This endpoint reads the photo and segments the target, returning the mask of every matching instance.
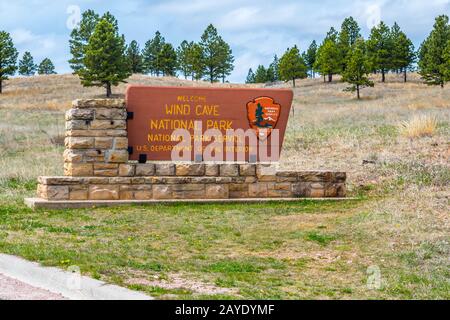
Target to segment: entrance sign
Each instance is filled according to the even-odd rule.
[[[260,160],[258,156],[252,159],[250,155],[259,153],[254,151],[263,145],[267,148],[269,153],[273,150],[278,150],[277,159],[281,149],[292,102],[293,94],[291,90],[285,89],[271,89],[176,87],[157,87],[134,85],[129,85],[126,94],[126,100],[127,110],[130,116],[127,122],[128,140],[130,155],[130,160],[151,160],[168,161],[173,160],[172,151],[182,148],[181,152],[190,153],[190,161],[201,161],[205,159],[204,154],[205,150],[209,150],[208,145],[220,143],[224,149],[216,148],[214,152],[224,161],[231,161],[225,154],[230,152],[230,138],[232,151],[236,156],[240,152],[239,145],[245,145],[246,160],[253,162]],[[179,133],[180,129],[189,132],[191,142],[181,141]],[[238,132],[247,132],[242,141],[239,135],[233,133]],[[248,138],[248,132],[254,133],[257,139]],[[273,134],[275,129],[278,134]]]

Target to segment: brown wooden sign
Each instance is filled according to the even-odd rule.
[[[191,138],[190,148],[184,147],[183,152],[189,153],[191,161],[207,160],[201,156],[209,144],[220,141],[225,151],[230,139],[227,135],[231,130],[241,129],[245,131],[252,130],[256,134],[258,142],[265,142],[270,151],[272,145],[277,145],[280,153],[292,102],[293,94],[291,90],[283,89],[213,88],[189,87],[157,87],[134,85],[129,85],[126,94],[127,111],[131,113],[127,125],[130,153],[130,160],[138,160],[143,158],[149,160],[172,160],[172,150],[178,148],[180,142],[174,135],[174,130],[181,129],[188,130]],[[255,161],[260,159],[259,152],[256,160],[251,158],[252,148],[256,147],[254,140],[245,139],[246,160]],[[217,133],[221,133],[223,140],[206,136],[199,137],[198,130],[202,130],[200,135],[210,129]],[[221,151],[216,148],[213,154],[220,156]],[[197,138],[201,140],[199,149],[195,143]],[[222,161],[231,161],[224,156]],[[272,136],[278,136],[278,139],[272,139]],[[277,130],[276,135],[273,130]]]

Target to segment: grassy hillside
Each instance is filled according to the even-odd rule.
[[[335,169],[348,171],[350,194],[360,199],[339,204],[324,203],[252,205],[131,207],[111,210],[101,209],[58,212],[31,212],[21,203],[24,196],[33,196],[37,175],[61,175],[64,127],[64,112],[75,98],[100,97],[103,89],[81,87],[77,78],[70,75],[49,76],[11,79],[0,99],[0,239],[0,251],[13,253],[53,265],[78,264],[83,272],[105,280],[130,286],[164,298],[206,296],[259,298],[449,298],[449,257],[450,105],[450,86],[443,89],[425,86],[416,75],[410,75],[411,82],[403,84],[400,76],[390,75],[387,83],[381,84],[377,77],[375,88],[362,90],[363,100],[357,101],[352,94],[341,91],[347,86],[338,82],[324,84],[321,79],[299,81],[294,93],[294,110],[290,118],[280,166],[294,169]],[[128,82],[157,85],[211,85],[176,79],[133,76]],[[373,291],[366,288],[370,266],[381,269],[382,288]],[[122,94],[126,86],[120,85],[113,93]]]

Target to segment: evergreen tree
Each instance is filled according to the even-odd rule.
[[[447,48],[450,36],[449,16],[443,15],[438,17],[437,17],[432,31],[421,47],[419,55],[420,56],[419,67],[419,73],[428,85],[440,85],[443,89],[445,84],[449,79],[448,75],[449,71],[448,67],[449,65],[447,53]]]
[[[146,42],[145,47],[142,52],[144,63],[144,72],[159,76],[161,72],[161,65],[158,58],[163,47],[165,43],[165,39],[158,30],[155,34],[154,38]]]
[[[162,47],[161,51],[159,54],[157,59],[158,59],[161,71],[164,76],[176,76],[177,64],[177,55],[175,50],[171,44],[169,43],[165,43]]]
[[[234,68],[234,56],[232,55],[232,51],[229,45],[220,37],[219,40],[220,53],[219,66],[218,71],[222,79],[223,84],[225,82],[225,78],[230,75]]]
[[[397,23],[395,23],[391,31],[392,47],[392,67],[395,71],[399,72],[403,72],[404,76],[404,82],[407,82],[407,71],[415,61],[416,56],[413,43],[401,30]]]
[[[343,81],[352,85],[344,90],[346,91],[357,92],[357,98],[360,99],[360,89],[367,87],[373,87],[374,83],[368,79],[368,75],[370,72],[370,65],[367,59],[364,39],[358,39],[352,46],[350,51],[347,56],[346,68],[343,74]]]
[[[26,51],[28,52],[25,52],[22,58],[19,62],[19,74],[25,76],[31,76],[35,74],[36,72],[37,67],[30,52]]]
[[[352,18],[354,17],[349,17],[344,20],[341,26],[341,29],[338,38],[338,46],[341,63],[340,61],[341,71],[345,71],[346,67],[347,57],[348,53],[350,52],[353,45],[357,40],[357,39],[361,37],[360,30],[361,30],[357,22]]]
[[[131,75],[128,63],[125,54],[125,41],[124,36],[119,35],[117,27],[103,17],[97,24],[91,37],[90,37],[85,49],[85,55],[83,61],[83,68],[77,71],[84,86],[102,86],[106,88],[106,96],[110,97],[112,93],[111,86],[115,86],[122,82]]]
[[[17,61],[18,53],[15,47],[11,38],[10,34],[4,31],[0,31],[0,95],[2,92],[3,80],[8,80],[8,76],[14,75],[17,69],[16,65]]]
[[[307,67],[303,59],[300,54],[299,50],[296,45],[292,48],[288,48],[287,50],[280,60],[279,67],[280,79],[284,81],[288,81],[293,80],[293,87],[295,87],[295,79],[302,79],[307,77]]]
[[[277,81],[280,80],[279,73],[279,60],[277,56],[278,55],[274,55],[274,58],[272,62],[269,67],[270,68],[273,70],[273,81]]]
[[[447,43],[447,45],[444,52],[444,77],[445,81],[450,81],[450,39]]]
[[[337,44],[330,38],[326,38],[323,43],[319,48],[317,52],[316,60],[315,64],[315,68],[319,73],[323,75],[325,82],[325,76],[328,76],[328,82],[332,82],[333,75],[341,72],[341,59],[339,54],[339,50]]]
[[[192,42],[189,43],[188,51],[187,56],[188,54],[188,59],[189,73],[191,74],[192,80],[200,80],[204,76],[205,68],[204,59],[204,55],[202,46],[196,43]]]
[[[305,53],[304,59],[309,71],[312,78],[316,77],[315,76],[315,70],[314,68],[316,60],[317,54],[317,44],[315,40],[313,40],[308,49]]]
[[[127,48],[126,53],[127,60],[131,73],[135,74],[138,73],[142,73],[143,71],[143,59],[141,53],[141,51],[137,42],[138,41],[133,40],[131,42]]]
[[[191,75],[191,69],[189,63],[189,53],[190,45],[185,39],[179,46],[177,49],[177,61],[179,69],[184,76],[185,80],[187,77]]]
[[[38,74],[43,75],[56,74],[54,65],[50,59],[48,58],[46,58],[42,60],[38,67]]]
[[[382,82],[385,82],[385,76],[388,71],[392,68],[392,49],[393,45],[389,27],[383,22],[379,22],[381,23],[373,28],[372,28],[369,40],[368,39],[367,45],[368,53],[372,71],[380,71],[382,75]]]
[[[248,84],[255,83],[255,75],[252,69],[253,68],[250,68],[247,75],[246,80],[245,84],[246,83]]]
[[[272,64],[270,64],[268,68],[266,70],[266,82],[275,82],[276,80],[275,72],[274,68]]]
[[[267,72],[266,68],[262,65],[259,65],[255,73],[254,82],[257,83],[265,83],[268,81],[267,78]]]
[[[232,52],[228,44],[219,36],[216,28],[211,23],[205,30],[201,37],[200,46],[202,47],[203,57],[203,62],[206,79],[212,83],[216,81],[220,78],[224,81],[226,75],[230,74],[234,67],[233,65],[234,59]]]
[[[82,13],[82,18],[79,25],[73,29],[71,33],[69,42],[70,46],[70,50],[72,57],[69,61],[69,63],[74,72],[75,73],[83,67],[83,61],[85,54],[85,48],[97,24],[101,19],[99,15],[92,10],[88,10]],[[102,19],[105,19],[113,25],[116,30],[118,30],[118,23],[116,19],[113,15],[107,12],[102,16]]]

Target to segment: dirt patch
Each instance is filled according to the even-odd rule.
[[[196,280],[192,279],[195,277],[188,279],[189,276],[177,273],[173,273],[168,275],[167,279],[161,279],[157,278],[153,279],[149,279],[148,277],[135,277],[128,279],[125,283],[129,285],[139,285],[153,287],[157,287],[170,290],[179,289],[185,289],[191,291],[193,294],[204,295],[230,294],[235,295],[238,293],[238,289],[228,288],[221,288],[214,285]]]

